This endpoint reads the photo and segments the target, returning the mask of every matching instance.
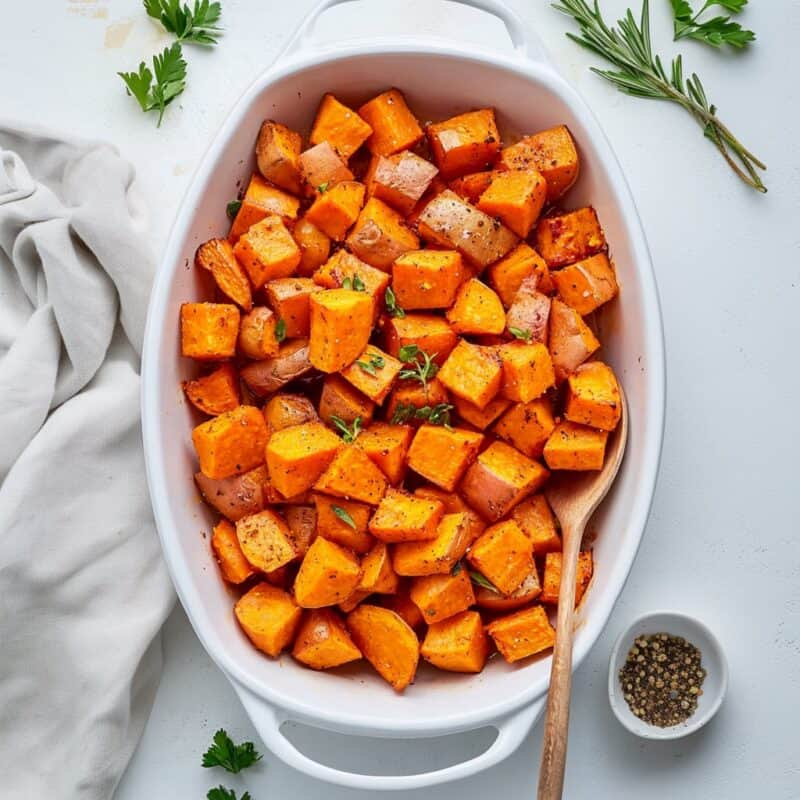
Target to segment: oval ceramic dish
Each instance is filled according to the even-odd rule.
[[[549,655],[513,667],[495,658],[479,676],[452,675],[422,668],[414,685],[398,696],[366,667],[334,675],[309,671],[286,656],[275,662],[254,649],[233,620],[232,598],[219,578],[207,539],[199,531],[211,529],[212,517],[193,487],[195,457],[188,442],[195,418],[179,387],[194,367],[179,353],[178,318],[180,304],[203,298],[196,271],[189,268],[198,244],[227,230],[225,205],[253,169],[253,144],[264,117],[274,118],[307,133],[320,95],[330,91],[352,106],[387,88],[398,84],[421,119],[444,118],[463,108],[495,106],[501,128],[530,132],[566,123],[581,150],[582,175],[568,196],[569,207],[594,204],[603,223],[614,257],[622,295],[599,317],[604,354],[625,387],[630,410],[630,436],[627,454],[615,486],[592,527],[601,533],[595,544],[596,567],[593,582],[579,613],[573,661],[579,664],[602,631],[633,562],[649,512],[661,449],[665,401],[664,357],[660,309],[647,246],[630,192],[609,144],[584,102],[547,61],[536,41],[498,0],[460,0],[502,19],[515,47],[506,55],[437,39],[353,40],[330,47],[313,43],[314,22],[324,10],[347,0],[324,0],[307,19],[275,64],[260,76],[233,108],[198,169],[173,228],[152,293],[144,350],[142,391],[143,431],[150,493],[165,557],[182,604],[206,650],[230,679],[269,750],[298,769],[322,780],[373,791],[417,788],[466,777],[499,762],[516,749],[541,713],[549,681]],[[318,763],[298,751],[279,730],[285,720],[296,720],[340,733],[403,738],[438,736],[493,725],[499,734],[485,752],[462,763],[418,775],[359,775]]]

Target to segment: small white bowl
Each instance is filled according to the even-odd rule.
[[[608,686],[610,704],[617,718],[630,732],[645,739],[658,740],[668,740],[680,738],[695,732],[705,725],[717,712],[727,691],[728,677],[727,663],[719,641],[706,626],[693,618],[677,612],[653,612],[638,618],[618,637],[610,656]],[[677,725],[663,728],[645,722],[632,713],[624,697],[618,675],[637,636],[662,633],[683,637],[701,651],[702,666],[706,673],[696,711],[685,721]]]

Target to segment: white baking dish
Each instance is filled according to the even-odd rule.
[[[414,110],[440,119],[460,109],[490,105],[497,107],[502,128],[529,132],[566,122],[582,152],[582,176],[566,200],[570,206],[591,203],[596,207],[612,248],[623,296],[600,319],[604,354],[624,383],[630,410],[630,436],[627,455],[614,490],[596,518],[596,574],[580,611],[574,662],[579,664],[601,632],[626,579],[638,547],[650,507],[661,449],[665,400],[664,356],[660,310],[649,255],[634,204],[616,159],[596,121],[576,92],[559,76],[515,16],[497,0],[460,0],[503,19],[515,48],[508,56],[436,39],[354,40],[334,47],[313,44],[314,24],[321,11],[348,0],[324,0],[311,14],[276,63],[260,76],[235,106],[199,167],[176,221],[152,293],[143,360],[143,429],[150,492],[165,557],[183,606],[206,650],[230,679],[269,750],[308,775],[340,784],[369,790],[410,789],[462,778],[500,761],[514,751],[541,713],[551,665],[547,656],[514,668],[494,658],[480,676],[451,675],[422,667],[415,684],[398,696],[364,664],[340,674],[318,673],[296,665],[289,656],[274,662],[254,649],[236,625],[232,613],[232,597],[220,579],[202,531],[210,531],[212,516],[197,496],[192,480],[195,463],[189,432],[196,421],[179,387],[193,367],[178,354],[178,315],[180,303],[204,297],[192,259],[199,243],[228,229],[224,206],[251,173],[253,144],[262,118],[272,117],[307,131],[320,95],[329,90],[353,105],[390,86],[401,86]],[[406,738],[437,736],[493,725],[499,734],[485,752],[465,762],[424,774],[395,776],[354,774],[315,762],[295,748],[279,730],[285,720],[296,720],[341,733]]]

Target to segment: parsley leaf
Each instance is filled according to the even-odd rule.
[[[250,766],[263,757],[256,751],[253,742],[246,741],[239,745],[235,744],[224,729],[220,729],[214,735],[212,744],[204,754],[202,760],[202,766],[207,768],[220,767],[234,774]]]
[[[351,515],[343,508],[337,505],[332,505],[331,507],[335,515],[340,519],[346,524],[355,530],[357,526]]]
[[[345,443],[352,444],[358,437],[362,428],[362,421],[360,416],[356,417],[353,421],[352,425],[348,425],[343,419],[335,415],[331,415],[330,420],[338,430]]]
[[[533,331],[512,326],[507,329],[515,338],[527,342],[529,342],[532,336],[532,332]]]
[[[230,220],[234,220],[238,213],[242,205],[242,201],[237,199],[229,202],[226,207],[226,213]]]
[[[165,109],[185,89],[186,67],[180,43],[176,42],[160,54],[153,57],[153,73],[144,62],[140,63],[138,72],[119,72],[118,74],[125,83],[128,91],[137,101],[143,111],[159,110],[157,126],[160,126]],[[155,84],[152,82],[155,73]]]
[[[180,0],[143,0],[144,8],[149,16],[159,21],[166,30],[174,35],[178,40],[206,46],[217,45],[217,36],[223,31],[218,25],[221,15],[221,6],[219,2],[209,2],[209,0],[195,0],[192,9],[186,3],[182,5]]]
[[[701,41],[715,47],[721,47],[724,43],[736,48],[743,48],[756,39],[754,32],[743,28],[728,16],[718,16],[702,21],[698,20],[706,10],[714,6],[719,6],[734,14],[741,13],[748,0],[707,0],[698,12],[694,12],[688,0],[670,0],[674,19],[674,39],[691,38]]]
[[[385,366],[385,359],[381,356],[377,354],[370,354],[368,361],[358,360],[354,363],[358,366],[365,372],[374,376],[377,374],[376,370],[381,369]]]
[[[384,300],[387,311],[393,316],[400,319],[405,318],[405,312],[397,303],[396,296],[391,287],[391,285],[385,289]]]
[[[276,340],[280,343],[284,341],[286,337],[287,333],[287,328],[285,320],[282,318],[277,321],[274,331]]]
[[[330,186],[330,181],[319,184],[317,187],[317,191],[321,194],[324,194],[328,189]]]
[[[237,800],[236,792],[221,785],[217,787],[210,789],[207,794],[207,800]],[[252,800],[251,796],[248,791],[242,795],[241,800]]]
[[[472,570],[468,570],[469,577],[473,583],[489,590],[495,593],[500,594],[499,590],[487,579],[479,572]]]

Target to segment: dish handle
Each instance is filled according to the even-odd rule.
[[[524,24],[517,14],[500,0],[448,0],[453,3],[478,9],[499,19],[504,25],[517,55],[526,60],[543,63],[550,63],[544,47],[538,36]],[[318,20],[328,9],[357,0],[321,0],[307,15],[276,57],[276,61],[301,51],[315,49],[314,34]]]
[[[287,713],[272,706],[239,683],[233,683],[246,711],[267,748],[288,765],[305,774],[323,781],[355,789],[378,791],[393,791],[418,789],[461,779],[482,771],[502,761],[514,752],[531,729],[543,711],[545,699],[539,700],[498,720],[491,721],[487,726],[497,728],[497,736],[488,748],[478,755],[466,761],[433,771],[408,775],[368,775],[341,770],[318,762],[300,751],[281,731],[281,726],[292,719]]]

